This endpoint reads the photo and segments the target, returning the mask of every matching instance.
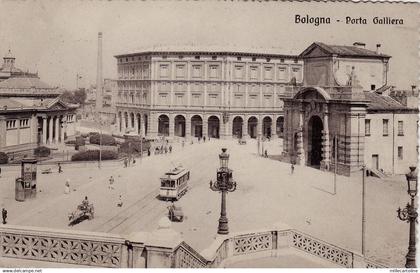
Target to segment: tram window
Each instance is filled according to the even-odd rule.
[[[162,180],[161,185],[163,187],[170,187],[170,181],[168,180]]]

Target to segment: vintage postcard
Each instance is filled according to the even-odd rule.
[[[416,268],[417,189],[420,65],[420,2],[284,1],[0,1],[0,208],[2,212],[0,227],[0,266],[4,271],[29,268],[47,271],[52,268],[331,268]]]

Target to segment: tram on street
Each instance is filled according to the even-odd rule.
[[[165,200],[179,200],[180,197],[185,194],[188,189],[188,182],[190,178],[190,171],[180,166],[165,173],[165,176],[160,178],[161,185],[160,186],[159,198]]]

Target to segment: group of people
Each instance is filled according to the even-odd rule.
[[[168,152],[171,153],[172,151],[172,145],[166,146],[168,145],[163,146],[162,144],[160,147],[156,147],[155,150],[155,155],[159,154],[163,154],[163,153],[167,154]]]

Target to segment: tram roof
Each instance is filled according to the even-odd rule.
[[[183,168],[178,167],[176,168],[175,168],[165,173],[165,177],[161,177],[163,178],[167,178],[176,179],[184,174],[187,170]]]

